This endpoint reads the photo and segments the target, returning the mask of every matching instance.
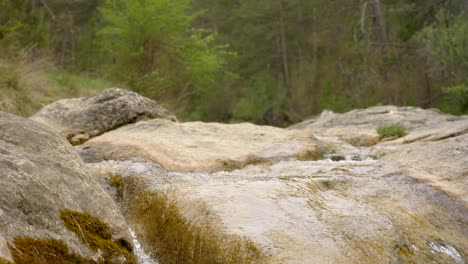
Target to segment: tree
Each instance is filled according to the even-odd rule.
[[[216,82],[224,64],[224,56],[228,54],[222,46],[212,44],[214,36],[205,31],[192,28],[191,24],[194,17],[189,12],[191,5],[191,0],[174,1],[170,0],[140,0],[136,1],[110,0],[100,9],[105,26],[99,31],[101,48],[110,60],[108,65],[117,78],[128,82],[132,88],[148,96],[169,101],[182,107],[187,100],[192,100],[191,105],[197,105],[195,112],[206,111],[207,95],[214,93]]]

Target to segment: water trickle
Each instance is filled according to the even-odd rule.
[[[332,161],[361,161],[374,160],[371,157],[371,152],[369,148],[365,147],[356,147],[349,144],[335,137],[329,137],[317,136],[318,139],[324,142],[329,145],[333,152],[325,155],[325,160]]]
[[[461,253],[456,249],[453,246],[449,245],[439,244],[441,243],[430,242],[429,245],[434,251],[445,254],[452,258],[458,264],[464,264],[466,263]]]
[[[138,259],[139,263],[142,264],[158,264],[158,262],[153,260],[150,255],[145,252],[138,240],[136,235],[134,231],[130,229],[130,232],[133,240],[134,246],[134,253]]]

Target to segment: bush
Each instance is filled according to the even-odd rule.
[[[377,131],[381,138],[398,137],[402,137],[406,135],[406,133],[405,128],[399,125],[390,125],[388,126],[383,126],[378,128]]]

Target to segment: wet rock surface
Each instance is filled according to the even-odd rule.
[[[78,145],[96,136],[125,125],[137,122],[137,121],[158,118],[172,120],[176,120],[175,116],[156,102],[150,99],[141,96],[136,93],[116,88],[111,88],[91,97],[86,97],[60,100],[45,107],[31,117],[31,119],[38,121],[54,128],[63,136],[67,138],[73,145]]]
[[[0,258],[12,260],[11,249],[15,249],[14,242],[17,238],[51,239],[64,242],[72,252],[88,258],[96,258],[96,252],[91,250],[76,234],[69,231],[60,217],[60,212],[65,209],[89,213],[107,223],[113,236],[117,239],[122,239],[132,245],[131,237],[124,219],[113,200],[99,185],[73,148],[68,142],[53,130],[37,122],[0,112],[0,251]]]

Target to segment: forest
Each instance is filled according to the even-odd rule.
[[[248,122],[279,126],[286,126],[327,109],[340,112],[377,105],[387,104],[436,108],[452,114],[468,114],[468,0],[187,0],[0,0],[0,110],[28,116],[49,101],[64,97],[87,94],[97,90],[114,86],[130,89],[160,102],[176,113],[183,120],[196,120],[226,122]]]

